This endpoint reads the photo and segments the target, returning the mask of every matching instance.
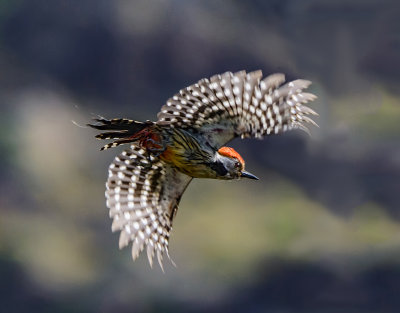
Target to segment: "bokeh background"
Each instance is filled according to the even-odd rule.
[[[226,1],[106,0],[1,0],[0,8],[0,312],[330,312],[400,312],[400,5],[398,1],[348,0],[319,1],[315,0]],[[235,141],[231,144],[247,160],[247,169],[260,177],[260,181],[221,182],[208,180],[193,180],[184,196],[175,220],[170,252],[178,268],[166,262],[164,274],[157,266],[151,270],[144,255],[135,263],[131,262],[130,249],[118,250],[118,234],[112,234],[104,197],[107,167],[120,149],[99,152],[101,143],[94,139],[95,131],[74,124],[85,125],[93,116],[126,117],[141,120],[154,119],[161,105],[178,90],[200,79],[218,73],[243,69],[286,73],[288,79],[305,78],[314,82],[310,90],[320,97],[311,105],[321,115],[316,119],[321,128],[311,128],[311,137],[297,131],[259,141]]]

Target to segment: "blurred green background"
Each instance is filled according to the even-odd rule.
[[[314,0],[226,1],[104,0],[1,0],[0,8],[0,312],[9,312],[320,312],[400,312],[400,5],[398,1],[349,0],[318,1]],[[135,263],[131,262],[130,249],[118,251],[118,234],[112,234],[104,197],[107,166],[121,149],[100,152],[92,130],[75,126],[71,121],[84,125],[95,113],[109,118],[124,117],[141,120],[154,119],[164,101],[182,88],[200,79],[217,73],[241,70],[263,69],[264,74],[284,71],[289,79],[304,78],[314,81],[311,91],[320,97],[311,105],[320,115],[310,137],[297,131],[259,141],[235,141],[231,144],[245,158],[248,170],[260,177],[260,181],[223,182],[208,180],[193,180],[184,196],[175,221],[170,247],[177,269],[166,262],[165,274],[157,267],[151,270],[144,255]]]

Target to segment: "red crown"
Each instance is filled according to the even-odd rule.
[[[236,152],[233,148],[229,147],[221,147],[218,151],[220,154],[225,156],[238,159],[239,161],[243,166],[244,168],[245,163],[243,159],[238,152]]]

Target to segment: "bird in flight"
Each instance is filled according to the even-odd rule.
[[[103,131],[95,138],[113,140],[101,148],[103,150],[125,144],[129,144],[129,148],[118,155],[110,165],[105,195],[110,216],[113,220],[112,231],[120,231],[119,244],[120,249],[132,242],[132,258],[136,260],[142,250],[146,249],[150,267],[156,255],[162,270],[164,254],[170,259],[168,246],[173,220],[177,212],[181,196],[193,178],[207,178],[229,180],[244,178],[259,179],[245,170],[245,162],[239,153],[224,144],[237,137],[246,138],[262,138],[267,135],[279,134],[297,128],[308,132],[307,124],[317,125],[309,116],[318,114],[304,104],[314,100],[317,96],[304,91],[312,82],[300,79],[285,84],[285,76],[281,74],[273,74],[263,78],[261,70],[247,73],[243,71],[234,73],[228,72],[202,80],[180,91],[167,101],[157,116],[157,121],[141,122],[123,118],[113,119],[97,118],[90,127]]]

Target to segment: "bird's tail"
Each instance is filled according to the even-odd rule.
[[[150,121],[142,122],[126,119],[117,119],[117,118],[109,120],[104,118],[97,118],[93,120],[97,123],[93,124],[86,124],[91,127],[99,130],[106,131],[96,135],[96,138],[101,140],[106,139],[110,139],[114,141],[103,146],[100,150],[104,150],[124,144],[135,142],[140,140],[142,136],[140,134],[148,127],[153,125],[154,123]]]

